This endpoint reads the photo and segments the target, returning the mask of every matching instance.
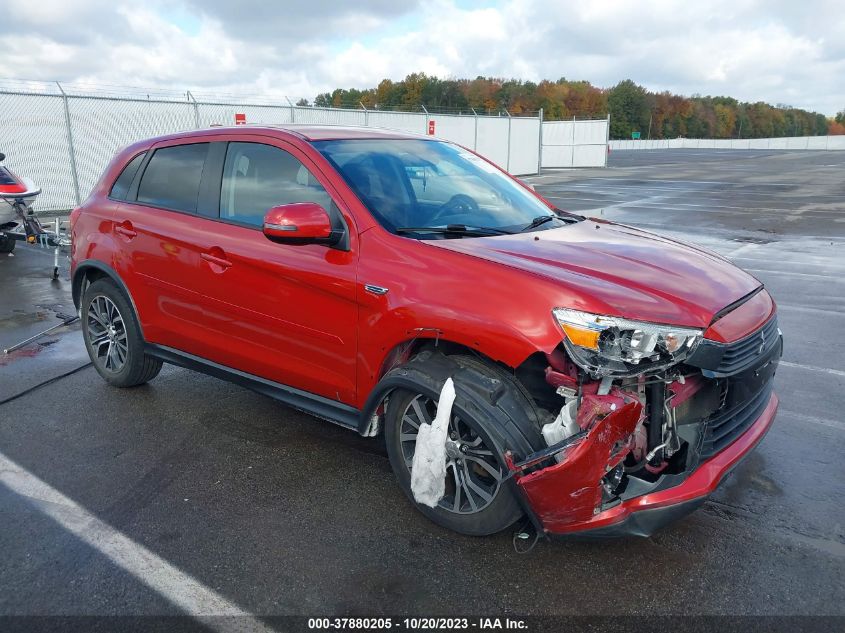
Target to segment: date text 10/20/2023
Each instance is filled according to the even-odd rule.
[[[382,617],[376,618],[354,617],[346,618],[308,618],[308,628],[315,630],[414,630],[432,631],[449,630],[528,630],[528,623],[521,619],[490,617],[465,618],[421,617],[395,619]]]

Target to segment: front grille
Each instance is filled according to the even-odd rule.
[[[716,371],[723,374],[730,375],[740,372],[752,364],[758,358],[770,350],[776,343],[779,336],[776,316],[768,321],[764,326],[752,334],[731,344],[726,345],[720,362]]]
[[[763,413],[771,397],[773,380],[769,380],[755,396],[727,410],[715,413],[706,424],[705,432],[701,452],[701,458],[706,459],[722,451],[752,425]]]
[[[687,359],[686,364],[700,368],[707,378],[732,376],[748,369],[773,349],[780,339],[776,316],[774,316],[758,330],[742,339],[728,344],[720,343],[706,339],[702,341],[691,356]]]

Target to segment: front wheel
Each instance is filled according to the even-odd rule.
[[[99,279],[91,284],[84,293],[81,308],[83,336],[89,356],[96,370],[107,383],[120,387],[130,387],[143,384],[153,379],[160,371],[162,363],[144,353],[144,343],[138,323],[130,303],[118,287],[110,279]]]
[[[462,394],[464,385],[474,380],[507,381],[479,363],[464,365],[456,364],[455,380],[457,396],[449,422],[448,436],[444,447],[446,455],[445,493],[435,508],[416,502],[411,489],[411,472],[420,425],[432,423],[437,410],[436,390],[442,387],[442,382],[426,372],[425,361],[421,359],[404,367],[417,366],[407,374],[419,381],[419,389],[402,389],[391,393],[385,415],[385,438],[391,465],[402,489],[420,511],[437,524],[463,534],[481,536],[500,532],[514,523],[524,514],[499,457],[499,447],[506,447],[524,454],[532,450],[526,435],[532,436],[533,432],[503,414],[503,409],[483,398],[470,405]],[[506,384],[506,397],[519,399],[523,396],[516,389]]]

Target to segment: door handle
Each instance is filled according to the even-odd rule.
[[[137,236],[137,232],[133,228],[131,223],[127,221],[114,227],[114,232],[130,239]]]
[[[220,267],[224,269],[228,268],[232,266],[232,262],[229,261],[221,257],[216,256],[209,253],[201,253],[201,258],[206,261],[213,265]]]

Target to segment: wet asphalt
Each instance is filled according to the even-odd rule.
[[[436,527],[415,511],[395,484],[383,446],[233,385],[171,366],[149,385],[125,391],[108,387],[88,364],[77,324],[0,359],[0,496],[0,615],[147,615],[205,613],[202,600],[179,589],[188,578],[247,613],[261,615],[449,615],[646,615],[650,614],[845,615],[845,413],[845,152],[665,151],[612,153],[609,168],[550,172],[526,180],[561,207],[665,233],[719,251],[763,280],[778,302],[786,352],[776,378],[781,408],[772,431],[701,509],[650,538],[594,542],[541,542],[527,555],[514,552],[511,531],[489,538],[466,538]],[[15,257],[0,256],[0,350],[72,314],[66,257],[58,282],[50,279],[53,251],[19,245]],[[125,538],[113,547],[150,552],[156,561],[146,568],[120,562],[124,554],[85,536],[86,522],[75,532],[63,517],[94,517]],[[164,563],[177,582],[165,591],[142,571]],[[42,482],[61,495],[58,501],[38,492],[31,482]]]

